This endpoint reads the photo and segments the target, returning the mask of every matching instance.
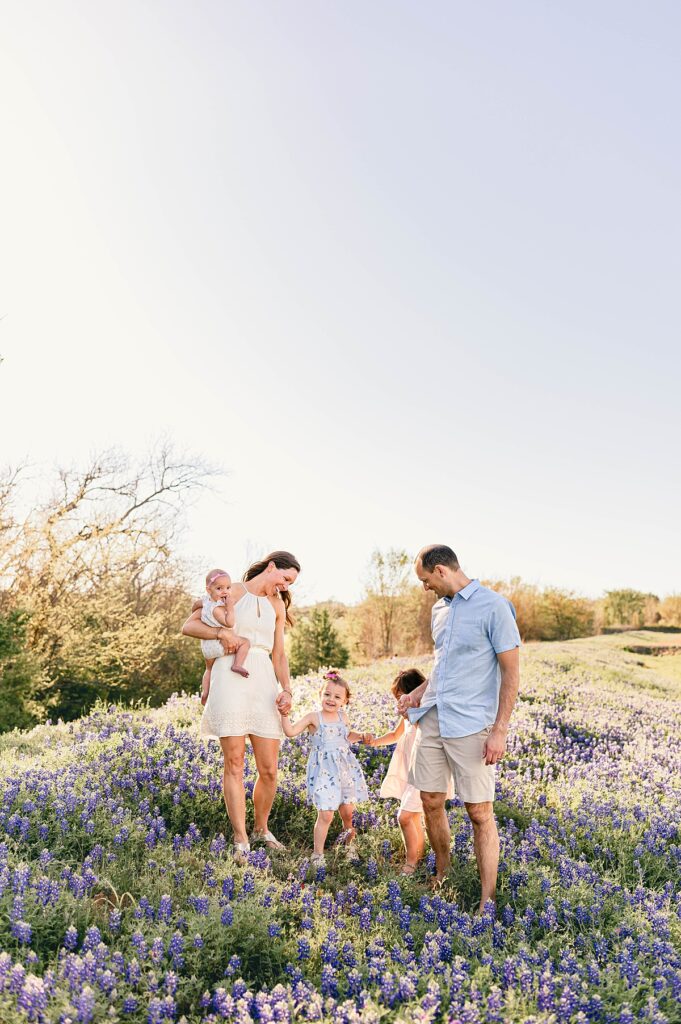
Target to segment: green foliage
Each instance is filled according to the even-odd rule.
[[[23,610],[13,609],[0,618],[0,729],[5,730],[29,728],[46,717],[44,702],[40,702],[39,698],[44,688],[44,676],[39,663],[27,647],[27,632],[30,616]]]
[[[308,616],[300,621],[292,634],[289,660],[292,675],[301,675],[314,670],[321,666],[334,666],[342,669],[347,666],[349,659],[349,652],[340,640],[327,609],[315,606]]]
[[[543,592],[539,608],[539,620],[542,639],[549,640],[562,640],[591,635],[594,631],[594,612],[593,603],[572,593],[553,588],[549,588]]]
[[[200,486],[210,471],[198,461],[177,456],[168,445],[160,445],[139,465],[119,451],[96,455],[84,469],[55,472],[54,490],[33,503],[28,517],[19,522],[13,513],[23,482],[19,471],[0,474],[0,634],[0,730],[30,726],[50,715],[71,720],[91,707],[97,698],[143,700],[158,704],[179,688],[196,689],[203,668],[198,643],[183,640],[178,631],[192,604],[186,585],[186,569],[171,553],[187,493]]]
[[[656,595],[631,589],[621,589],[606,592],[603,608],[604,612],[605,624],[609,626],[632,627],[641,628],[645,625],[653,625],[657,623],[660,617],[658,609],[659,599]]]

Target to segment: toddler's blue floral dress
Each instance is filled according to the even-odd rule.
[[[341,803],[355,804],[368,799],[368,792],[360,764],[351,749],[348,737],[348,729],[339,712],[339,722],[324,723],[319,712],[317,731],[312,735],[310,755],[307,768],[307,798],[318,810],[337,810]]]

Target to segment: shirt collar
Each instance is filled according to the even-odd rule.
[[[467,601],[472,597],[475,592],[479,589],[481,585],[478,579],[474,579],[453,597],[447,596],[444,598],[445,604],[450,604],[455,598],[460,597]]]

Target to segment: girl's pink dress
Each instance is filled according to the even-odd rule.
[[[418,730],[418,725],[405,720],[405,728],[396,745],[379,793],[381,798],[394,798],[400,801],[399,810],[421,813],[423,808],[419,790],[409,782],[409,767],[412,753]],[[454,795],[453,781],[450,779],[447,795],[447,799],[452,799]]]

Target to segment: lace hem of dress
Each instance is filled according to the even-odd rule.
[[[231,714],[227,713],[215,718],[208,718],[205,714],[201,721],[200,734],[205,738],[212,738],[217,739],[227,736],[244,736],[252,734],[264,738],[283,739],[283,731],[277,722],[273,720],[271,715],[263,715],[259,713],[248,714],[238,713]]]

